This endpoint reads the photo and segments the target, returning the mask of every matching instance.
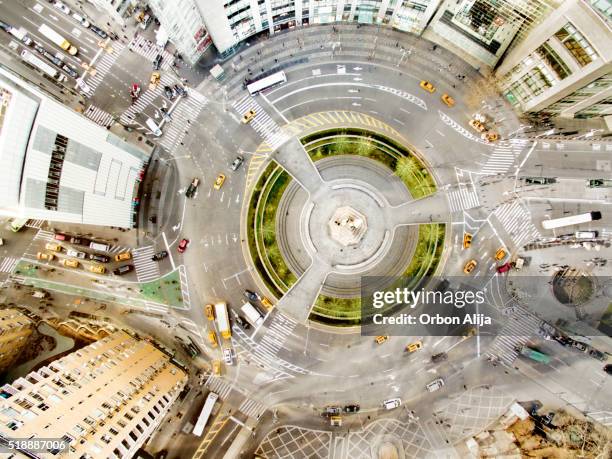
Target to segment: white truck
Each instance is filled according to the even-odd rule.
[[[32,66],[38,69],[52,78],[62,82],[67,80],[67,77],[60,72],[56,69],[28,51],[24,50],[20,53],[23,60]]]
[[[32,43],[32,39],[27,35],[27,30],[23,27],[18,28],[12,27],[11,27],[9,31],[9,33],[16,37],[18,39],[26,45],[28,46]]]
[[[45,24],[43,24],[39,27],[38,31],[49,40],[74,57],[78,52],[78,48],[73,45],[67,40],[58,33],[49,27]]]
[[[263,317],[259,311],[250,303],[246,302],[241,308],[246,318],[253,326],[257,327],[263,323]]]
[[[220,334],[225,339],[231,338],[231,330],[228,313],[227,304],[224,302],[220,302],[215,304],[215,314]]]

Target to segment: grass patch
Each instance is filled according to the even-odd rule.
[[[176,308],[184,308],[179,271],[175,270],[161,278],[154,281],[139,284],[141,295],[147,299]]]

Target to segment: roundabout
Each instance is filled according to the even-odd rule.
[[[364,131],[349,131],[345,129],[311,134],[301,142],[305,145],[304,155],[315,161],[308,172],[316,174],[321,183],[312,191],[305,188],[286,171],[282,172],[272,164],[264,169],[251,197],[250,209],[256,209],[247,229],[254,263],[262,277],[271,285],[276,296],[283,294],[310,269],[320,269],[322,280],[310,319],[334,325],[353,325],[359,323],[362,280],[364,276],[387,278],[379,287],[383,288],[393,282],[393,277],[405,275],[431,275],[437,268],[443,243],[444,224],[404,221],[410,210],[401,206],[435,192],[436,186],[429,169],[418,156],[382,135]],[[314,305],[304,304],[308,311]]]

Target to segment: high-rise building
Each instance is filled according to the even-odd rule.
[[[135,224],[137,213],[137,196],[141,178],[149,155],[108,130],[58,102],[32,84],[7,69],[0,67],[0,98],[2,102],[2,116],[0,120],[0,214],[44,220],[131,228]]]
[[[136,339],[121,331],[74,352],[0,388],[0,433],[6,438],[64,438],[69,444],[68,457],[87,459],[132,457],[156,429],[186,384],[187,376],[184,371],[173,365],[167,356],[147,341]],[[52,458],[53,451],[39,455]]]
[[[104,12],[115,22],[121,25],[124,25],[126,20],[126,16],[138,2],[134,0],[88,0],[88,2],[93,4],[97,9]]]
[[[29,318],[19,311],[14,309],[0,309],[0,374],[11,368],[14,363],[28,343],[30,337],[34,328],[33,323]]]
[[[610,45],[612,8],[603,11],[600,7],[602,2],[589,2],[581,0],[567,0],[538,26],[515,48],[507,56],[497,70],[500,86],[507,99],[521,111],[544,116],[558,116],[566,118],[589,118],[612,114],[612,49]]]
[[[148,4],[154,14],[160,22],[160,24],[169,39],[174,45],[183,58],[192,65],[196,63],[211,44],[211,39],[206,29],[200,12],[193,0],[174,0],[171,2],[164,0],[149,0]]]

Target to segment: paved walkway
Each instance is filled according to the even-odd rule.
[[[447,198],[445,192],[438,192],[438,193],[419,199],[407,202],[401,205],[394,207],[388,209],[389,215],[389,220],[394,226],[407,225],[413,225],[429,223],[445,223],[449,221],[449,211]]]
[[[311,196],[324,185],[321,175],[297,138],[293,137],[279,148],[274,155],[274,160],[280,164],[284,169],[290,173],[293,177],[302,187],[306,189]]]

